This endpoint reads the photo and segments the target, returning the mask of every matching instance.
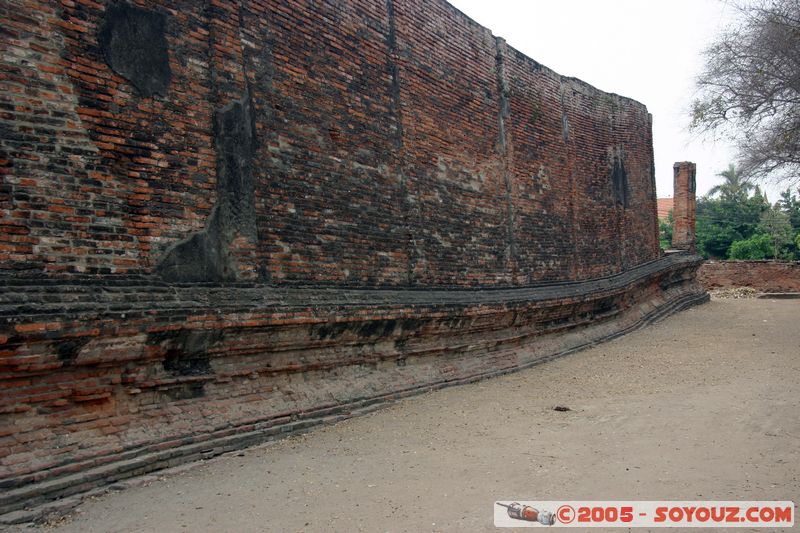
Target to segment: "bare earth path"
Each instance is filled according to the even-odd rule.
[[[786,500],[800,501],[800,300],[716,300],[618,340],[510,376],[424,395],[359,418],[266,446],[214,459],[178,474],[165,475],[144,486],[134,487],[85,503],[55,529],[64,532],[343,531],[496,531],[492,523],[492,502],[497,499]],[[553,412],[553,405],[568,405],[573,411]]]

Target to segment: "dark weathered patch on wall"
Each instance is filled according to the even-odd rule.
[[[163,362],[163,369],[172,376],[187,376],[206,375],[212,373],[210,361],[209,349],[223,340],[223,332],[218,330],[181,330],[159,333],[153,333],[148,336],[148,344],[159,345],[165,350]]]
[[[157,272],[167,281],[197,282],[204,281],[222,281],[234,279],[235,271],[227,254],[227,245],[224,241],[219,214],[219,209],[215,206],[204,230],[181,241],[169,249],[157,267]]]
[[[113,71],[127,79],[143,96],[151,97],[157,94],[165,97],[171,80],[167,43],[165,36],[166,16],[161,13],[146,10],[123,3],[110,3],[107,8],[98,36],[98,42],[106,60]]]
[[[172,402],[192,399],[204,397],[206,395],[204,383],[182,383],[165,389],[160,391],[161,401]]]
[[[620,150],[615,150],[612,159],[611,179],[616,203],[626,208],[629,206],[628,178],[622,154]]]
[[[174,376],[204,375],[211,372],[210,365],[207,355],[203,353],[193,354],[187,354],[176,349],[168,352],[165,357],[163,364],[164,370]]]
[[[429,321],[423,319],[406,318],[402,319],[372,320],[360,322],[334,322],[311,325],[310,334],[311,338],[322,340],[335,339],[349,332],[353,336],[364,338],[385,338],[394,335],[409,334],[419,329]]]
[[[58,359],[66,366],[72,363],[77,357],[83,347],[88,343],[89,339],[87,338],[79,338],[75,339],[70,339],[58,344],[57,351]]]
[[[254,183],[252,170],[255,147],[255,129],[249,90],[242,98],[233,102],[214,113],[214,137],[217,154],[217,183],[218,199],[204,230],[181,241],[168,250],[156,269],[164,280],[181,282],[224,281],[236,280],[237,275],[235,261],[230,251],[231,242],[238,236],[243,236],[255,242],[257,238]]]
[[[220,214],[225,229],[235,229],[239,234],[255,239],[256,235],[255,214],[255,198],[252,168],[255,148],[255,125],[249,89],[240,100],[232,102],[215,113],[214,128],[214,136],[217,153],[217,172]]]

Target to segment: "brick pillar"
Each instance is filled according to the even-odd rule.
[[[672,247],[676,249],[685,250],[694,252],[696,243],[695,234],[696,208],[696,164],[689,162],[676,162],[673,167],[674,171],[674,194],[673,221]]]

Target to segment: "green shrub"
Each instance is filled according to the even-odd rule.
[[[731,245],[728,253],[729,259],[752,260],[761,260],[773,256],[773,249],[772,240],[769,235],[763,234],[756,234],[748,239],[735,241]]]

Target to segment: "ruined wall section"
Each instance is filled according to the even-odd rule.
[[[246,68],[256,110],[256,124],[259,143],[256,160],[259,225],[259,264],[268,280],[277,283],[321,282],[356,285],[406,284],[408,277],[408,230],[405,223],[405,195],[397,161],[398,138],[397,97],[391,76],[389,16],[384,2],[322,2],[305,5],[247,2],[243,7]]]
[[[567,145],[571,177],[574,189],[572,199],[575,206],[574,241],[575,254],[573,258],[579,278],[601,277],[622,270],[625,238],[621,238],[620,216],[624,207],[624,197],[614,181],[619,179],[619,140],[612,130],[613,112],[613,95],[598,95],[581,82],[571,79],[562,79],[560,90],[562,102],[562,135]]]
[[[658,257],[650,121],[645,106],[562,76],[529,59],[442,0],[232,1],[4,0],[0,13],[0,323],[0,514],[142,473],[211,455],[344,417],[407,395],[523,368],[617,336],[708,298],[694,279],[700,258],[689,253]]]
[[[215,157],[211,136],[212,105],[209,98],[208,39],[207,22],[191,1],[170,9],[153,8],[152,12],[163,21],[171,76],[168,95],[143,98],[137,89],[110,69],[98,42],[105,11],[95,4],[91,5],[4,1],[1,15],[7,23],[2,60],[2,150],[5,200],[0,216],[3,226],[0,262],[5,270],[51,275],[147,273],[169,244],[202,226],[212,206],[215,183]]]
[[[575,263],[577,235],[573,227],[576,221],[578,209],[586,209],[585,205],[576,206],[571,154],[564,135],[563,125],[561,77],[510,47],[499,47],[504,53],[505,77],[507,81],[506,93],[509,107],[506,136],[509,148],[509,175],[512,184],[516,254],[520,279],[523,283],[557,280],[565,276],[576,277],[579,272]]]
[[[643,108],[620,105],[617,109],[619,124],[615,126],[620,134],[621,160],[625,166],[627,207],[622,210],[622,224],[620,233],[627,237],[621,241],[624,247],[623,254],[623,270],[640,264],[659,254],[660,248],[658,235],[657,198],[653,152],[652,118]]]
[[[359,286],[503,286],[606,276],[656,258],[650,118],[642,105],[557,74],[514,50],[443,0],[370,0],[282,4],[274,1],[216,2],[69,3],[61,5],[10,1],[3,4],[9,28],[3,56],[2,225],[0,265],[9,272],[63,276],[152,275],[168,281],[259,280],[269,284]],[[143,51],[152,60],[142,63],[137,57]]]
[[[414,279],[421,284],[445,284],[449,283],[480,284],[508,283],[512,281],[511,222],[508,217],[508,200],[503,164],[505,148],[500,129],[501,115],[495,41],[490,32],[461,14],[446,2],[413,0],[395,3],[403,128],[402,154],[411,198],[412,255]]]
[[[698,281],[706,290],[731,289],[743,287],[750,287],[759,292],[770,293],[800,293],[800,261],[775,261],[771,260],[735,261],[722,261],[708,260],[703,262],[698,271],[697,276]]]

